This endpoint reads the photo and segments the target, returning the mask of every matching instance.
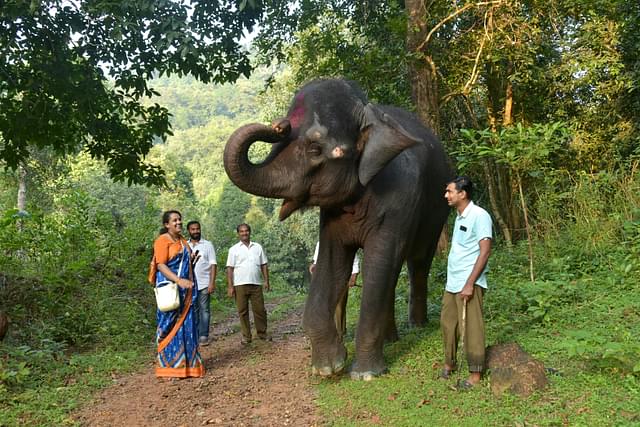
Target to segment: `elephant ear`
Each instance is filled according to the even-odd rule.
[[[364,106],[364,119],[361,128],[361,136],[357,146],[362,152],[359,165],[358,174],[360,183],[364,186],[390,161],[399,153],[422,140],[412,135],[399,124],[396,120],[370,103]]]

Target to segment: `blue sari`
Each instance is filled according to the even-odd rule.
[[[157,310],[157,324],[156,339],[158,347],[157,354],[157,361],[155,371],[157,377],[175,377],[180,378],[204,376],[205,370],[198,349],[198,335],[197,320],[194,312],[197,296],[195,281],[193,289],[185,289],[178,287],[180,298],[180,307],[172,311],[164,312]],[[182,246],[175,255],[166,262],[167,267],[181,278],[190,278],[190,257],[188,246],[183,239],[178,243]],[[155,283],[157,287],[165,285],[169,280],[160,271],[156,271],[156,278]],[[167,237],[160,236],[159,239]]]

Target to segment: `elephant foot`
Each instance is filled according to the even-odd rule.
[[[336,366],[328,366],[320,367],[312,366],[312,374],[317,375],[323,377],[328,377],[342,373],[344,369],[344,361]]]
[[[347,356],[346,349],[345,347],[341,345],[335,357],[331,358],[324,357],[324,363],[320,363],[312,362],[312,375],[318,375],[322,377],[327,377],[339,374],[343,372],[345,368]]]
[[[389,372],[386,368],[381,371],[382,372],[366,371],[357,371],[351,370],[350,375],[351,379],[354,380],[371,381],[375,378],[387,373]]]
[[[356,380],[370,381],[377,377],[382,375],[388,373],[388,369],[386,367],[383,362],[367,364],[368,366],[364,366],[356,361],[352,366],[350,372],[351,379]]]
[[[428,323],[428,319],[426,315],[427,314],[422,314],[418,315],[410,316],[409,321],[409,326],[412,328],[421,328],[426,327]]]

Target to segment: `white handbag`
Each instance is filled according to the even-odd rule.
[[[161,282],[158,284],[166,283],[166,285],[159,287],[155,287],[154,290],[158,309],[163,312],[171,311],[177,309],[180,305],[180,301],[178,287],[177,283],[169,281]],[[178,277],[181,271],[184,258],[184,252],[178,270]],[[181,245],[184,251],[184,247],[181,241]]]
[[[166,282],[167,284],[163,286],[154,288],[156,298],[157,306],[160,311],[165,312],[174,310],[180,306],[180,301],[179,296],[178,287],[177,283],[173,282]]]

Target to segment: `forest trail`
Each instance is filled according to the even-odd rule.
[[[201,354],[207,371],[203,378],[191,379],[156,379],[153,370],[153,354],[149,355],[149,364],[140,372],[114,379],[114,384],[98,393],[93,400],[78,411],[73,418],[84,426],[195,426],[210,425],[233,426],[314,426],[322,424],[314,402],[315,396],[310,377],[310,350],[301,328],[302,308],[298,308],[282,320],[268,325],[273,339],[272,343],[255,340],[250,346],[241,346],[239,333],[232,330],[231,325],[238,322],[237,316],[222,323],[214,325],[209,346],[201,347]]]

